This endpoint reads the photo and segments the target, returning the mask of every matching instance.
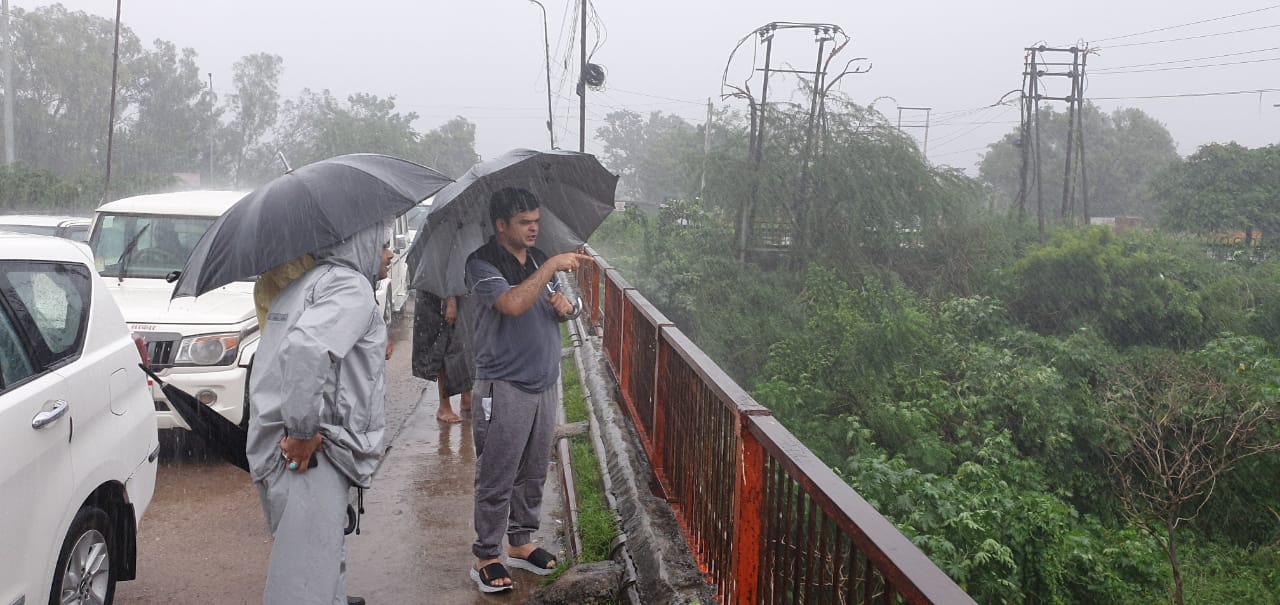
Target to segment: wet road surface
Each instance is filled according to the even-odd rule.
[[[391,334],[396,350],[388,365],[386,414],[390,446],[371,488],[366,494],[360,535],[348,536],[347,592],[367,598],[370,604],[456,604],[521,603],[542,579],[523,570],[511,570],[517,586],[514,591],[483,596],[467,575],[472,558],[472,502],[474,451],[469,420],[453,426],[437,422],[434,415],[438,400],[434,383],[414,378],[410,371],[412,306],[393,323]],[[118,584],[116,602],[123,605],[220,604],[260,603],[271,545],[257,494],[246,472],[193,451],[182,440],[170,438],[165,441],[155,495],[141,522],[138,549],[138,579]],[[533,537],[536,543],[562,556],[559,520],[561,503],[554,469],[545,488],[542,529]]]

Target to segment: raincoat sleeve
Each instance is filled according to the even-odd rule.
[[[288,436],[297,439],[309,439],[317,433],[324,401],[326,380],[334,374],[334,369],[353,349],[360,338],[370,330],[369,322],[351,321],[352,317],[366,316],[372,303],[372,294],[368,281],[354,273],[331,271],[316,282],[298,317],[285,334],[278,353],[282,383],[291,387],[281,404],[281,414]]]

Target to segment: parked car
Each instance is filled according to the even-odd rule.
[[[243,192],[197,191],[129,197],[98,207],[89,240],[95,264],[132,330],[143,338],[150,367],[169,382],[236,423],[248,420],[244,404],[251,360],[257,346],[258,330],[250,280],[233,283],[196,298],[171,299],[173,287],[166,279],[171,273],[182,269],[195,243],[222,213],[243,196]],[[159,429],[190,428],[170,409],[162,392],[154,384],[152,393]]]
[[[0,219],[0,231],[5,231],[55,236],[82,242],[87,242],[91,219],[82,217],[42,215],[2,215]]]
[[[0,233],[0,603],[111,603],[116,582],[135,578],[137,526],[154,493],[159,447],[154,409],[144,373],[140,370],[141,353],[118,308],[81,244],[52,237]]]
[[[130,327],[145,340],[149,364],[165,381],[189,393],[230,420],[244,424],[248,421],[247,399],[248,385],[259,337],[251,279],[229,284],[195,298],[172,299],[173,286],[166,278],[175,271],[181,270],[197,241],[219,216],[243,196],[244,192],[220,191],[192,191],[130,197],[99,206],[89,240],[95,263],[120,306]],[[397,221],[392,245],[397,248],[390,278],[380,282],[377,295],[387,319],[402,309],[407,296],[407,270],[403,259],[407,242],[403,219]],[[189,428],[179,415],[173,413],[160,389],[154,388],[153,395],[160,429]]]

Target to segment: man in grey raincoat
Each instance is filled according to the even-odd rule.
[[[338,605],[365,601],[346,596],[344,526],[351,487],[368,488],[382,450],[384,418],[386,327],[374,296],[375,283],[387,273],[391,256],[385,226],[378,223],[337,244],[313,253],[317,264],[282,290],[271,303],[252,373],[247,454],[269,528],[274,538],[264,597],[264,605]]]

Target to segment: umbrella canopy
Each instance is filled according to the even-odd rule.
[[[178,413],[190,428],[191,432],[203,440],[208,448],[216,453],[226,461],[248,472],[249,464],[246,453],[247,430],[210,408],[201,404],[190,394],[177,387],[164,382],[146,366],[140,366],[160,386],[172,409]]]
[[[253,277],[289,260],[334,244],[376,223],[402,214],[453,181],[435,170],[399,158],[375,154],[350,154],[319,161],[292,171],[251,192],[226,211],[205,233],[195,246],[175,285],[173,297],[196,296],[237,280]]]
[[[537,247],[551,256],[579,248],[613,209],[617,176],[610,173],[590,154],[562,150],[546,151],[515,149],[493,160],[477,164],[457,181],[441,189],[435,196],[431,212],[408,252],[407,259],[412,278],[411,287],[445,297],[465,294],[464,273],[466,258],[494,233],[489,214],[489,199],[492,193],[506,187],[518,187],[531,191],[540,202],[540,225]]]

